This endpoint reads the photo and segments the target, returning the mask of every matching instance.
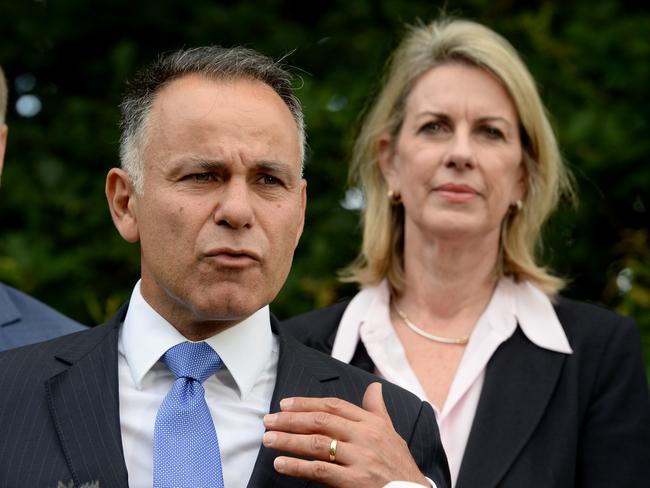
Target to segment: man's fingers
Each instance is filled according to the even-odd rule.
[[[274,431],[279,431],[296,434],[320,434],[337,439],[347,440],[354,430],[355,427],[352,422],[336,415],[325,412],[280,412],[264,416],[264,424],[267,429]]]
[[[341,399],[330,397],[322,398],[300,397],[284,398],[280,403],[281,410],[287,412],[327,412],[352,421],[360,421],[366,418],[364,410],[356,405]]]
[[[285,456],[276,457],[275,467],[278,472],[291,476],[306,479],[337,488],[350,488],[382,486],[395,479],[420,482],[424,479],[411,455],[407,444],[394,430],[384,402],[381,383],[373,383],[368,386],[360,407],[336,398],[315,398],[295,397],[281,401],[282,412],[266,415],[263,422],[269,431],[264,436],[263,442],[265,446],[296,456],[306,457],[308,460]],[[335,462],[330,462],[330,449],[335,452]]]
[[[350,451],[344,442],[338,441],[333,445],[333,438],[317,434],[310,435],[296,434],[289,434],[281,432],[267,431],[263,437],[263,446],[296,455],[304,456],[323,461],[330,461],[330,451],[333,447],[335,460],[334,461],[340,464],[347,464],[348,460],[346,456]]]
[[[389,425],[392,425],[392,421],[384,403],[381,383],[376,382],[371,384],[370,384],[366,390],[362,403],[363,409],[374,414],[378,415],[388,421]]]
[[[349,474],[346,475],[345,468],[334,463],[322,461],[308,461],[289,457],[279,456],[274,461],[274,466],[277,472],[290,476],[301,478],[319,482],[326,485],[339,487],[352,486]]]

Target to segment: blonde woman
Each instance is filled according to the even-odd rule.
[[[572,196],[570,181],[534,81],[513,47],[500,35],[477,23],[461,20],[444,20],[412,28],[391,58],[382,89],[366,117],[355,147],[351,174],[364,190],[363,241],[359,258],[347,270],[346,278],[359,283],[361,290],[353,299],[285,322],[284,326],[306,343],[341,360],[372,371],[428,400],[434,406],[455,487],[642,487],[650,481],[650,403],[636,324],[631,319],[557,295],[564,283],[537,262],[534,251],[542,226],[563,195]]]

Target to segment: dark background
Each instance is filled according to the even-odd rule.
[[[246,45],[277,58],[289,54],[286,61],[301,78],[296,90],[304,105],[310,146],[306,171],[309,198],[306,227],[289,280],[272,308],[280,318],[327,304],[356,290],[337,281],[335,272],[353,259],[359,244],[358,214],[340,205],[345,198],[347,163],[361,110],[377,86],[385,60],[404,32],[404,24],[433,19],[442,11],[480,21],[506,36],[519,50],[536,79],[552,117],[565,158],[576,178],[580,201],[578,208],[561,208],[546,231],[541,255],[550,268],[572,280],[564,295],[598,303],[634,317],[641,327],[647,362],[650,366],[650,256],[648,216],[650,201],[650,124],[648,118],[650,75],[650,13],[640,2],[577,0],[566,2],[487,0],[446,1],[356,0],[321,2],[265,0],[250,2],[196,0],[168,1],[0,0],[0,61],[10,82],[9,141],[0,196],[0,279],[35,296],[89,326],[102,322],[127,298],[138,275],[138,249],[123,242],[112,226],[103,192],[105,173],[118,162],[118,104],[125,80],[161,51],[207,44]]]

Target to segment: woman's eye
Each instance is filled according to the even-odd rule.
[[[443,130],[443,126],[444,125],[439,122],[432,121],[426,123],[420,128],[419,132],[433,133],[437,133]]]
[[[483,128],[483,131],[486,135],[488,137],[495,140],[504,139],[504,135],[502,131],[500,129],[493,127],[487,126]]]

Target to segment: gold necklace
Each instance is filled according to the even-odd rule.
[[[458,338],[450,338],[434,335],[427,332],[415,325],[397,305],[393,303],[397,313],[407,327],[417,334],[430,340],[444,344],[459,345],[467,345],[470,336],[465,336]]]

